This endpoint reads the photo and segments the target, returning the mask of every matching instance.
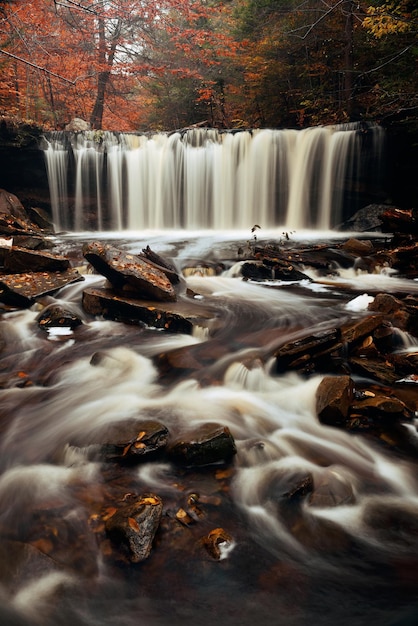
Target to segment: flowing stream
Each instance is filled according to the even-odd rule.
[[[198,329],[194,335],[173,334],[88,317],[81,310],[81,291],[89,284],[103,284],[101,276],[85,274],[85,281],[65,288],[52,299],[75,307],[85,322],[68,335],[46,334],[36,326],[37,308],[2,315],[1,328],[4,346],[0,356],[1,393],[0,528],[3,537],[0,558],[0,624],[7,626],[177,626],[194,623],[207,626],[333,625],[404,626],[415,623],[418,607],[418,479],[416,463],[385,451],[366,438],[320,424],[315,414],[315,394],[321,377],[303,378],[294,373],[275,374],[269,359],[270,343],[245,340],[271,328],[276,345],[298,335],[300,328],[325,329],[359,314],[357,295],[376,288],[417,294],[418,284],[386,274],[337,273],[334,284],[277,285],[273,288],[240,280],[233,260],[245,234],[203,232],[197,234],[169,231],[144,235],[108,233],[106,237],[134,253],[148,245],[181,268],[223,263],[223,273],[213,276],[197,270],[186,275],[187,286],[200,296],[195,301],[216,310],[211,330]],[[229,426],[238,447],[231,475],[204,471],[185,473],[168,462],[149,462],[122,472],[87,456],[84,446],[97,428],[131,417],[160,419],[174,435],[211,420]],[[168,512],[149,559],[137,565],[114,562],[92,532],[93,517],[116,493],[145,490],[161,495]],[[211,355],[205,385],[189,374],[166,382],[159,377],[154,357],[181,346],[200,346]],[[314,482],[335,494],[336,506],[303,503],[289,508],[279,503],[294,478],[311,472]],[[199,492],[206,517],[191,528],[169,524],[169,514],[191,492]],[[221,561],[210,559],[201,548],[199,537],[215,526],[222,526],[233,538]],[[56,238],[59,249],[76,257],[88,233],[75,233]],[[210,352],[215,340],[227,349],[220,358]],[[92,356],[99,352],[105,356],[94,366]],[[32,548],[22,556],[22,545]]]

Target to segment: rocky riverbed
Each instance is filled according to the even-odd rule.
[[[142,624],[180,624],[199,615],[201,624],[251,624],[258,615],[260,625],[270,623],[279,606],[286,624],[303,624],[322,611],[316,606],[319,584],[307,569],[306,552],[318,563],[325,554],[326,566],[318,564],[323,585],[329,584],[340,557],[350,571],[358,554],[365,553],[370,575],[375,577],[384,562],[391,592],[372,617],[387,615],[390,624],[416,599],[411,581],[418,570],[416,514],[407,508],[397,512],[378,503],[364,511],[363,525],[402,550],[387,561],[373,543],[365,547],[362,535],[328,514],[311,517],[310,511],[353,511],[370,493],[391,491],[368,466],[372,452],[358,452],[362,445],[413,473],[418,454],[418,219],[416,211],[401,211],[393,207],[372,207],[344,226],[355,230],[335,240],[311,243],[293,241],[291,233],[282,233],[277,240],[259,241],[255,226],[249,240],[224,252],[180,265],[146,245],[140,251],[95,237],[68,247],[41,210],[25,210],[16,197],[3,190],[0,195],[0,301],[3,315],[0,327],[2,471],[1,563],[0,576],[9,623],[71,623],[89,624],[106,610],[95,608],[97,587],[101,587],[101,600],[114,591],[124,602],[119,623],[135,623],[127,606],[135,588],[142,599]],[[283,467],[266,463],[277,459],[272,427],[259,407],[258,429],[251,438],[245,424],[251,412],[245,390],[227,412],[224,404],[188,405],[197,388],[208,394],[221,389],[234,367],[240,367],[246,378],[268,372],[263,389],[268,395],[271,382],[294,375],[303,385],[315,384],[311,409],[321,433],[328,433],[336,448],[332,453],[324,441],[299,438],[294,448],[306,461]],[[324,290],[323,310],[341,299],[348,305],[336,315],[306,322],[302,311],[284,320],[259,313],[233,326],[204,288],[204,276],[218,277],[227,271],[239,282],[278,299],[288,291],[308,307],[318,288]],[[106,396],[106,385],[119,389],[114,371],[126,376],[134,357],[120,346],[149,340],[170,337],[135,374],[138,386],[146,385],[153,403],[136,413],[129,404],[132,390],[118,391],[118,419],[100,419],[99,395]],[[87,416],[89,402],[98,404],[90,425],[74,428],[71,405],[89,379],[98,395],[79,404]],[[23,348],[11,329],[27,310],[37,347]],[[78,354],[88,357],[72,396],[59,396]],[[37,578],[50,581],[30,611],[24,597]],[[254,503],[245,480],[247,468],[262,467]],[[389,277],[383,291],[380,281],[356,288],[355,274]],[[181,418],[165,408],[163,396],[181,394]],[[96,319],[120,328],[116,333],[90,335]],[[276,539],[266,540],[267,525],[282,525],[285,542]],[[357,474],[355,481],[336,471],[337,459]],[[252,516],[261,517],[250,526],[243,511],[249,502]],[[61,293],[76,288],[77,301],[64,299]],[[341,610],[333,604],[329,623],[334,623]],[[70,469],[71,479],[56,477],[62,468]],[[176,335],[190,337],[190,342],[172,343]],[[44,446],[46,415],[51,438]],[[57,621],[56,605],[62,607],[62,621]],[[54,434],[53,417],[62,425]],[[365,624],[370,606],[363,603]],[[355,277],[347,282],[341,270]],[[82,602],[87,616],[77,613]],[[191,341],[198,332],[205,340]]]

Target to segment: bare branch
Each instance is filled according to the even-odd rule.
[[[45,68],[29,61],[7,51],[0,49],[0,53],[10,57],[34,68],[38,70],[46,73],[59,79],[72,85],[76,85],[76,81],[72,81]]]
[[[294,34],[298,37],[305,40],[312,30],[332,12],[336,9],[341,5],[347,2],[347,0],[339,0],[336,4],[329,7],[328,10],[324,11],[316,21],[310,24],[306,24],[296,29],[291,30],[286,32],[286,34]],[[296,31],[301,31],[305,29],[304,35],[296,35]]]

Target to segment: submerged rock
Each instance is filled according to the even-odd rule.
[[[201,466],[230,461],[237,451],[234,440],[230,432],[228,427],[222,425],[217,423],[206,423],[182,438],[180,438],[170,444],[168,452],[171,459],[177,463],[184,466]]]
[[[110,426],[99,436],[94,438],[94,443],[99,443],[100,453],[106,461],[112,461],[124,463],[132,463],[147,460],[166,447],[168,440],[169,433],[165,425],[157,421],[151,420],[141,420],[129,419],[115,423]]]
[[[327,468],[317,481],[315,480],[313,492],[309,496],[308,501],[309,505],[320,508],[329,507],[335,507],[355,503],[355,497],[353,488],[348,479],[346,479],[335,470]]]

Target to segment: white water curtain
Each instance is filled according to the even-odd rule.
[[[190,229],[245,230],[258,223],[264,228],[283,227],[287,229],[317,228],[328,229],[342,220],[345,193],[357,189],[363,157],[359,129],[356,125],[318,127],[300,130],[264,130],[224,132],[211,129],[196,129],[183,133],[144,135],[106,132],[99,135],[87,132],[71,134],[70,140],[62,133],[52,134],[45,152],[50,185],[52,210],[55,223],[70,230],[131,230]],[[73,154],[74,170],[74,215],[70,212],[64,179],[70,150]],[[366,158],[379,161],[382,148],[383,137],[381,129],[370,127],[373,134],[372,153]]]

